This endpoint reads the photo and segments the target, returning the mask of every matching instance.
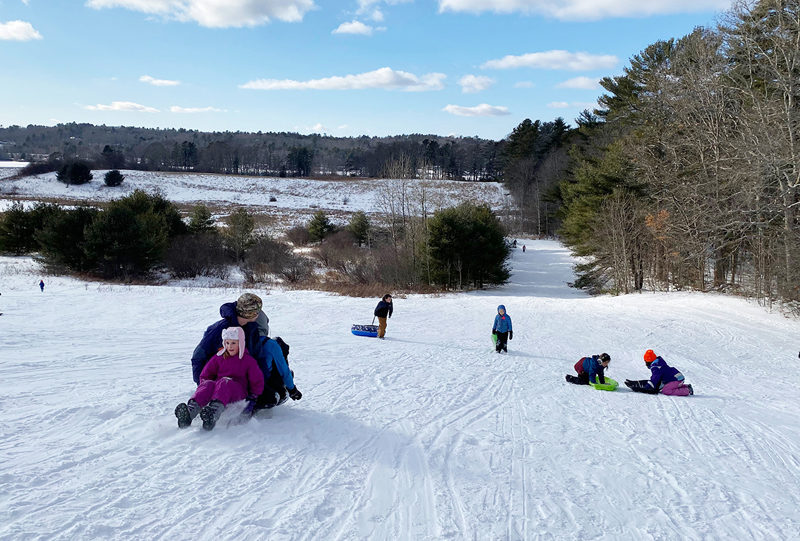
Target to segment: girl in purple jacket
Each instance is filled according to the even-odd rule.
[[[642,380],[636,381],[626,380],[624,384],[634,391],[655,394],[661,393],[666,395],[683,396],[693,395],[693,387],[689,384],[685,384],[685,379],[682,373],[675,368],[668,365],[661,357],[656,355],[652,349],[645,351],[644,358],[645,364],[651,371],[651,378],[648,380]]]
[[[256,361],[246,350],[244,330],[240,327],[230,327],[222,330],[223,348],[206,363],[201,372],[197,389],[191,399],[178,405],[175,410],[179,428],[187,428],[198,413],[203,421],[203,429],[212,430],[226,406],[230,403],[245,399],[249,396],[259,396],[264,390],[264,376]]]

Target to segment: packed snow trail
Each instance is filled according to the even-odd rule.
[[[351,323],[370,323],[377,299],[347,298],[311,291],[260,291],[273,333],[291,344],[290,363],[303,396],[243,425],[228,424],[238,409],[232,406],[211,433],[195,425],[178,431],[172,409],[194,391],[189,358],[205,327],[217,319],[219,304],[236,299],[241,290],[106,285],[50,276],[43,294],[28,259],[0,258],[2,293],[0,394],[0,539],[328,539],[796,539],[800,530],[800,426],[795,417],[800,384],[796,368],[800,324],[741,299],[711,294],[681,293],[590,297],[567,287],[573,262],[567,250],[553,241],[527,241],[513,253],[511,283],[499,289],[468,294],[397,298],[385,342],[351,335]],[[650,347],[685,374],[697,394],[686,398],[599,391],[565,383],[564,376],[580,356],[607,351],[612,357],[609,375],[618,381],[649,377],[641,355]],[[494,353],[489,336],[497,304],[505,304],[515,326],[508,356]]]

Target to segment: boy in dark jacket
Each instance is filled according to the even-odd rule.
[[[573,366],[579,376],[566,375],[566,381],[573,384],[586,385],[593,383],[605,384],[604,370],[608,367],[611,359],[609,354],[604,353],[582,358]]]
[[[644,360],[647,367],[651,369],[651,378],[648,380],[637,380],[639,381],[626,380],[624,384],[636,392],[641,392],[651,394],[658,394],[659,392],[666,395],[683,396],[693,395],[693,389],[691,385],[684,383],[685,378],[677,369],[668,365],[661,357],[656,355],[651,348],[644,353]]]
[[[391,317],[393,311],[392,296],[389,294],[385,294],[379,302],[374,311],[374,315],[378,318],[379,322],[378,338],[384,339],[387,325],[387,319]]]

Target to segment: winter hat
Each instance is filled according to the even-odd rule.
[[[243,358],[245,347],[245,337],[243,329],[240,327],[229,327],[222,331],[223,348],[218,352],[217,356],[221,356],[225,353],[224,342],[226,340],[236,340],[239,344],[239,359]]]
[[[256,295],[251,293],[245,293],[240,296],[236,302],[236,312],[238,316],[246,319],[250,319],[257,316],[262,307],[262,299]]]
[[[501,309],[507,312],[507,311],[504,305],[499,305],[497,309],[497,310],[499,314],[499,310]]]
[[[644,354],[644,362],[648,364],[653,362],[657,357],[653,350],[652,349],[648,349]]]
[[[599,357],[600,361],[603,362],[610,362],[611,358],[609,354],[605,353],[602,353]]]

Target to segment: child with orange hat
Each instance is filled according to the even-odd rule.
[[[648,380],[641,380],[635,381],[629,380],[625,380],[625,385],[635,392],[640,392],[652,394],[658,394],[659,392],[666,395],[683,396],[694,395],[692,385],[683,383],[685,379],[682,373],[675,368],[668,365],[662,357],[656,355],[652,349],[648,349],[644,355],[644,360],[646,365],[651,371],[651,378]]]

